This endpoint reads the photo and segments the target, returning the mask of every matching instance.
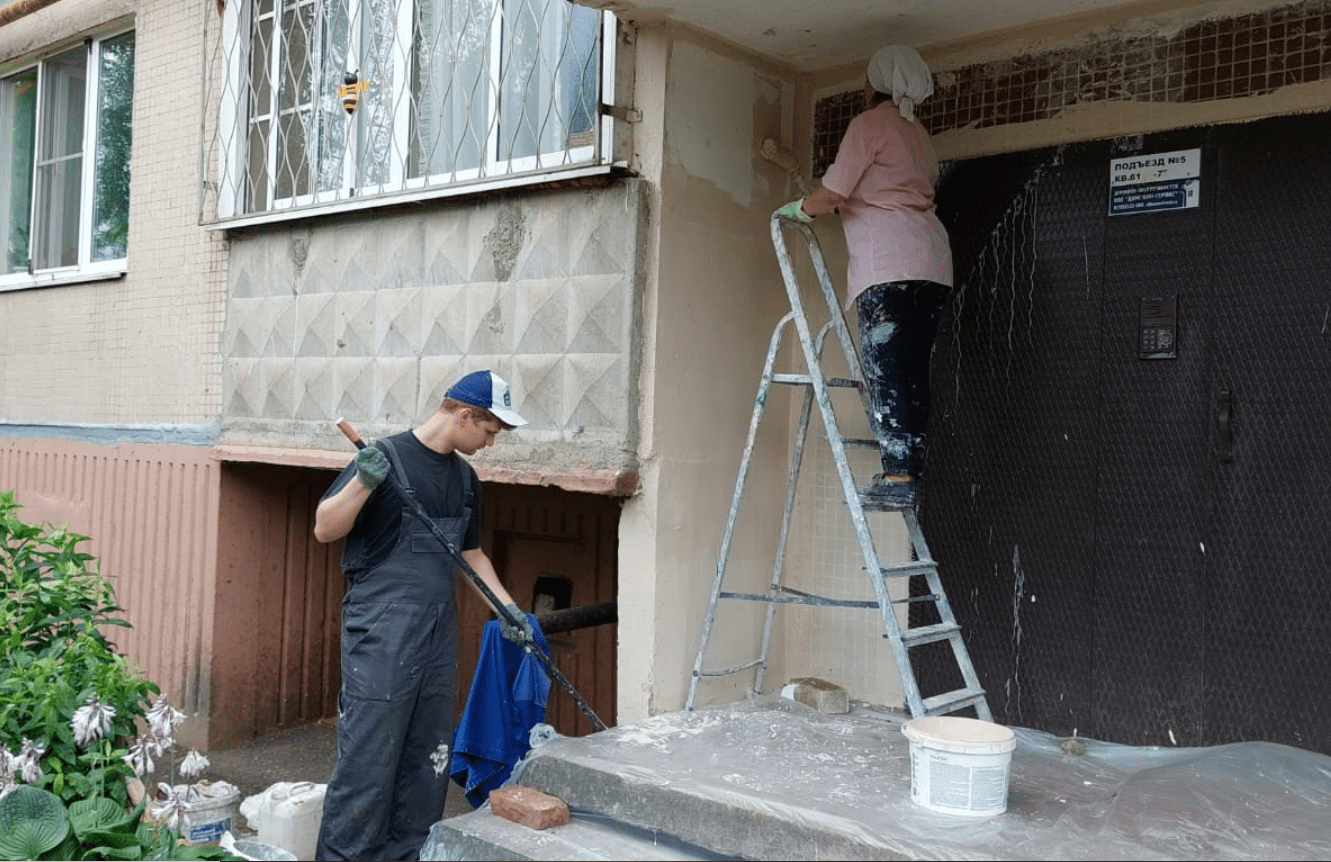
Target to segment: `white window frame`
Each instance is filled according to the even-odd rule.
[[[102,44],[133,32],[135,28],[126,27],[99,34],[80,43],[65,44],[47,51],[34,61],[0,70],[0,78],[7,78],[37,68],[36,126],[29,221],[29,255],[39,218],[38,208],[40,204],[37,175],[43,143],[42,115],[49,97],[48,63],[81,47],[84,52],[85,70],[78,229],[78,258],[75,264],[35,269],[31,260],[28,272],[0,273],[0,292],[117,278],[128,272],[128,248],[125,257],[93,262],[92,232],[96,191],[95,182],[98,123]],[[4,213],[0,213],[0,235],[7,244],[8,223]],[[7,177],[0,177],[0,193],[8,197],[10,190]]]
[[[348,129],[341,187],[329,191],[317,189],[318,168],[313,192],[281,199],[275,196],[278,135],[270,128],[266,158],[269,190],[267,210],[247,210],[249,112],[247,107],[252,3],[227,3],[223,12],[222,43],[226,58],[217,129],[223,145],[218,148],[217,218],[225,228],[320,213],[333,213],[385,205],[385,198],[405,202],[605,173],[612,169],[614,119],[603,107],[613,105],[616,25],[613,13],[593,9],[600,17],[599,83],[593,142],[552,152],[500,161],[497,122],[490,122],[481,166],[416,177],[404,175],[411,128],[411,99],[393,93],[394,117],[387,177],[381,182],[360,180],[352,175],[360,161],[361,124]],[[490,51],[486,116],[493,119],[498,108],[500,71],[498,65],[499,51]],[[410,1],[398,5],[395,38],[410,44],[413,12]],[[409,89],[411,71],[402,52],[393,51],[392,77]],[[321,58],[313,61],[314,112],[330,94],[317,91],[324,72]],[[352,52],[360,56],[359,27],[353,24],[348,35]],[[350,0],[349,9],[353,21],[371,0]],[[491,23],[491,44],[497,44],[502,38],[498,14]],[[278,21],[273,42],[279,38],[282,0],[273,0]],[[312,37],[306,51],[312,56],[322,49]],[[308,130],[305,142],[312,158],[318,159]],[[272,86],[277,89],[281,81],[272,77]]]

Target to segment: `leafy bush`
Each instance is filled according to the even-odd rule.
[[[116,650],[105,629],[129,626],[96,560],[76,547],[88,538],[64,528],[51,529],[22,522],[13,491],[0,491],[0,859],[156,858],[237,859],[216,847],[177,847],[178,831],[141,822],[146,799],[132,807],[125,779],[134,776],[128,743],[137,733],[137,719],[156,718],[168,706],[160,699],[150,716],[151,696],[161,691]]]
[[[116,604],[112,584],[99,573],[97,561],[76,547],[88,538],[63,528],[51,530],[22,522],[17,513],[20,507],[12,491],[0,491],[0,742],[17,749],[25,739],[44,747],[42,785],[65,801],[99,794],[126,806],[129,801],[123,778],[134,774],[121,758],[127,751],[112,747],[113,741],[131,738],[136,731],[135,719],[144,716],[151,695],[161,692],[156,684],[143,678],[103,632],[106,627],[130,627]],[[93,697],[116,711],[103,744],[82,752],[76,745],[69,721],[76,710]]]

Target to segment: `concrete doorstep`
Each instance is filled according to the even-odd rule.
[[[531,804],[514,811],[488,801],[481,809],[437,822],[421,855],[422,860],[761,859],[1163,859],[1331,859],[1331,835],[1325,827],[1325,811],[1331,810],[1331,757],[1262,741],[1186,750],[1124,746],[1080,738],[1069,740],[1023,728],[1012,728],[1016,742],[996,797],[964,815],[914,797],[912,768],[928,772],[941,791],[954,796],[980,768],[939,768],[903,731],[907,715],[856,702],[843,714],[834,698],[806,697],[831,711],[821,711],[791,697],[764,697],[745,703],[667,714],[577,738],[555,736],[533,747],[503,790],[519,786]]]

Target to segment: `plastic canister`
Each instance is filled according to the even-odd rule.
[[[1002,813],[1007,807],[1011,755],[1016,746],[1015,735],[1011,729],[991,722],[955,716],[928,716],[910,720],[903,725],[902,732],[910,741],[911,797],[914,802],[932,811],[967,816],[990,816]]]
[[[299,860],[315,859],[318,834],[321,825],[326,784],[317,784],[310,782],[278,782],[263,793],[258,809],[257,830],[259,841],[287,850]]]

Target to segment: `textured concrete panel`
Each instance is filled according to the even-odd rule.
[[[437,406],[447,387],[464,372],[489,367],[511,382],[515,406],[530,422],[478,457],[516,471],[632,470],[636,442],[638,331],[645,205],[640,182],[626,181],[605,189],[556,191],[498,196],[470,203],[448,202],[428,210],[369,214],[332,223],[251,231],[232,238],[225,352],[223,444],[341,449],[345,444],[330,423],[343,415],[371,438],[416,424]]]

